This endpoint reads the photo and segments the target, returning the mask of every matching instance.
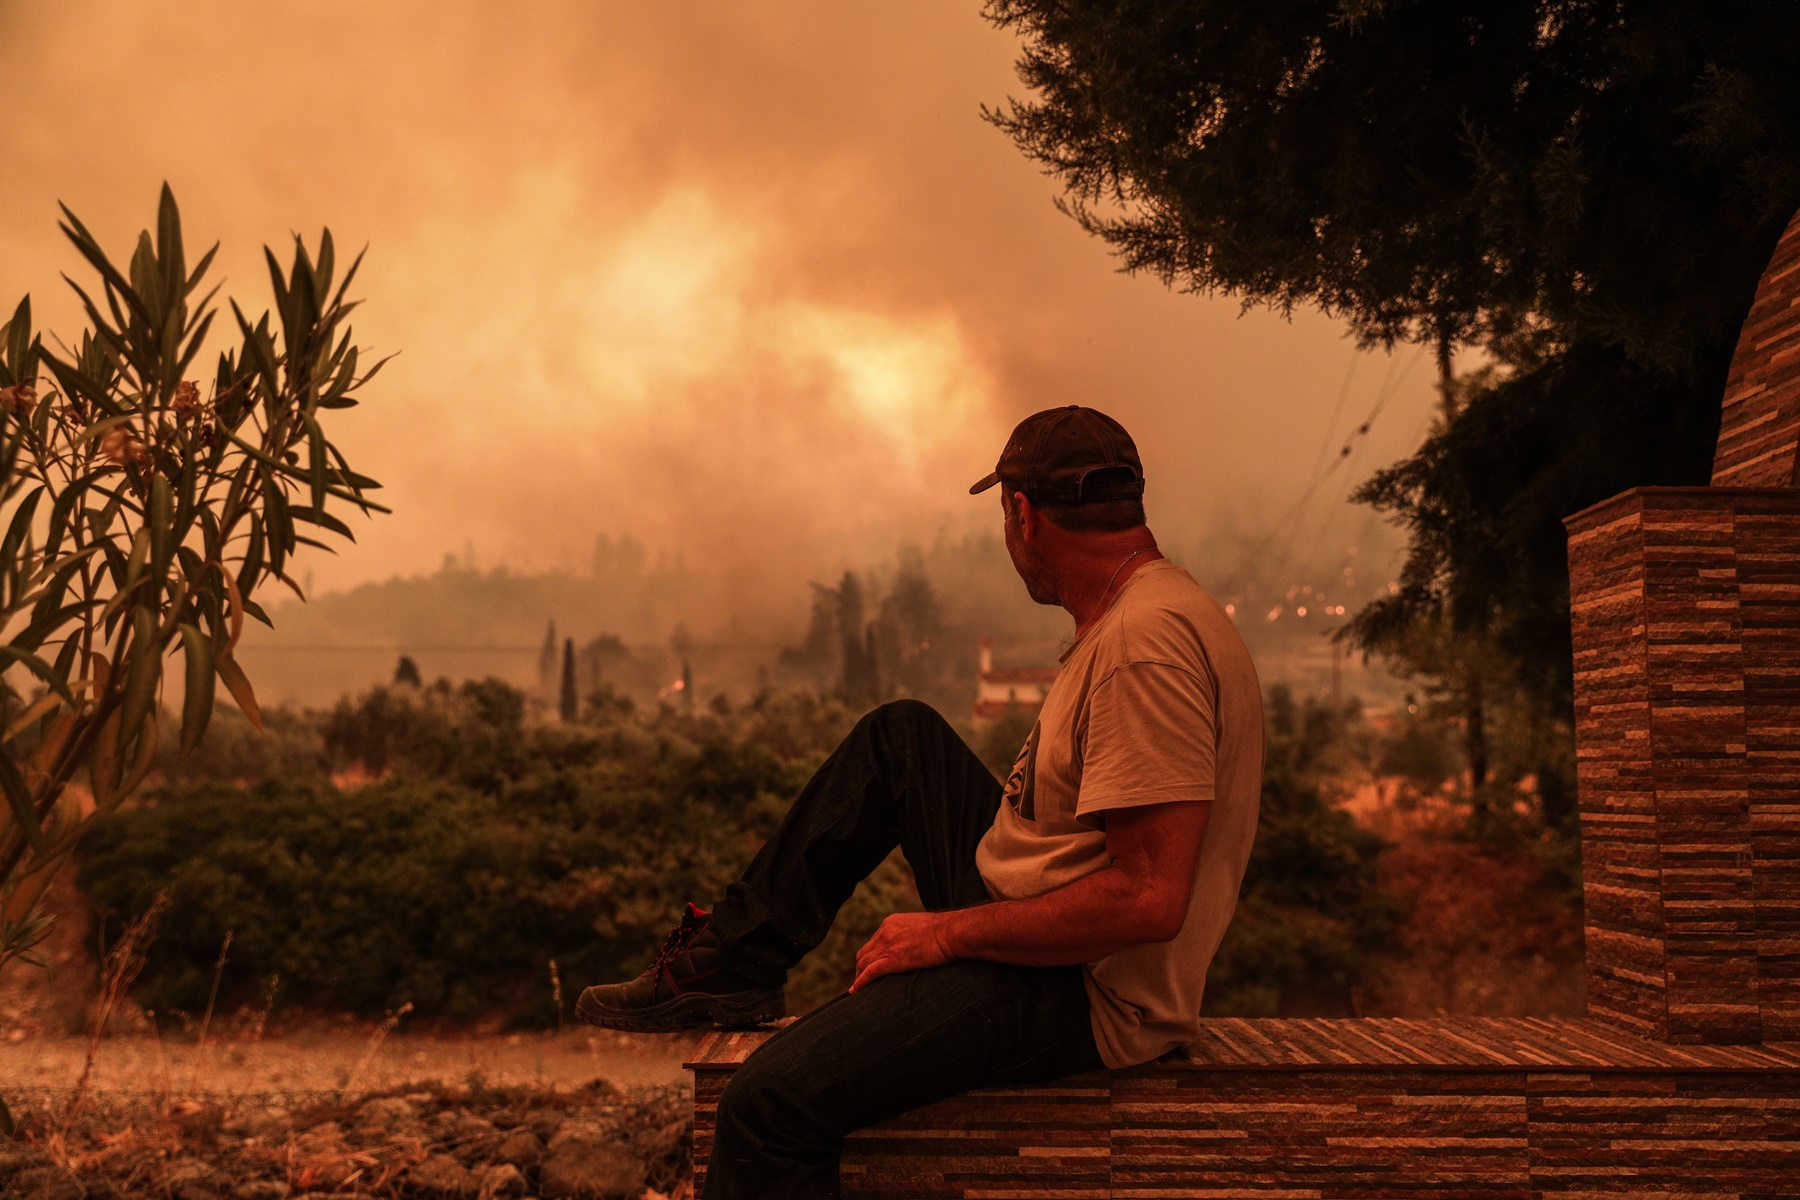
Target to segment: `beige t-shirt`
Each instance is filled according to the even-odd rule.
[[[1094,1033],[1103,1061],[1116,1069],[1153,1059],[1196,1038],[1206,971],[1233,913],[1257,823],[1263,755],[1261,688],[1247,649],[1229,617],[1186,571],[1164,559],[1135,570],[1108,610],[1063,655],[1063,665],[1006,785],[1004,802],[977,852],[977,866],[990,893],[1001,900],[1026,899],[1058,888],[1110,864],[1104,829],[1107,810],[1175,802],[1211,802],[1187,919],[1174,941],[1133,946],[1086,967]]]

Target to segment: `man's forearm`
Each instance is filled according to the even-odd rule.
[[[944,947],[951,957],[1038,966],[1073,965],[1098,961],[1129,946],[1172,939],[1179,931],[1186,910],[1176,911],[1116,866],[1109,866],[1042,895],[1025,900],[1002,901],[936,914]]]
[[[1059,966],[1096,962],[1131,946],[1174,939],[1185,922],[1210,802],[1170,802],[1110,814],[1106,833],[1111,865],[1031,899],[997,902],[949,912],[890,914],[859,952],[852,993],[887,975],[938,966],[959,959],[976,959],[1028,966]]]

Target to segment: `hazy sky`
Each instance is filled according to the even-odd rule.
[[[321,588],[434,568],[447,551],[525,566],[584,559],[597,532],[630,533],[703,562],[821,573],[866,547],[999,520],[992,496],[967,497],[1017,418],[1050,404],[1092,403],[1115,414],[1135,433],[1146,461],[1153,526],[1189,538],[1225,519],[1255,531],[1284,514],[1389,380],[1392,397],[1355,460],[1317,493],[1327,507],[1358,478],[1415,446],[1430,407],[1429,368],[1410,351],[1361,363],[1343,395],[1353,345],[1322,316],[1241,315],[1233,299],[1173,295],[1154,279],[1119,276],[1101,246],[1053,209],[1054,186],[978,115],[1018,91],[1015,42],[981,20],[977,0],[725,3],[0,3],[0,73],[11,101],[0,127],[0,304],[27,291],[56,328],[76,328],[59,272],[77,273],[74,253],[56,234],[57,200],[68,202],[122,260],[168,178],[181,201],[190,245],[222,238],[227,291],[256,312],[269,303],[259,246],[330,226],[342,245],[368,244],[357,341],[399,356],[333,432],[355,466],[383,480],[396,515],[359,528],[359,546],[309,563]]]

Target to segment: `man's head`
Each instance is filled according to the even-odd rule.
[[[994,472],[971,487],[971,495],[1000,484],[1008,551],[1033,600],[1047,604],[1065,603],[1069,573],[1086,559],[1108,555],[1116,545],[1148,538],[1142,501],[1144,486],[1141,464],[1133,440],[1119,423],[1095,409],[1073,406],[1039,412],[1023,420],[1010,436]]]

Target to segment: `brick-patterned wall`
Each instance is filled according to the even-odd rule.
[[[1800,1041],[1800,523],[1796,493],[1740,495],[1735,505],[1740,622],[1745,670],[1746,743],[1761,1034],[1765,1040]]]
[[[1531,1184],[1525,1072],[1359,1071],[1164,1071],[1118,1078],[1111,1092],[1116,1131],[1112,1153],[1113,1197],[1236,1195],[1253,1185],[1278,1196],[1529,1197]]]
[[[1796,450],[1800,440],[1800,218],[1798,214],[1779,241],[1740,334],[1723,399],[1721,428],[1712,481],[1717,487],[1780,487],[1798,484]]]
[[[1588,1008],[1643,1036],[1666,1036],[1665,955],[1659,856],[1654,817],[1655,791],[1648,756],[1650,717],[1647,656],[1642,652],[1644,567],[1636,510],[1604,508],[1587,528],[1571,534],[1571,599],[1576,687],[1577,763],[1581,801]]]
[[[1679,1042],[1731,1043],[1793,1037],[1800,1020],[1796,944],[1800,934],[1800,797],[1794,790],[1800,762],[1800,491],[1693,488],[1636,490],[1591,509],[1570,520],[1571,590],[1590,1011],[1644,1035]]]
[[[846,1196],[960,1196],[1027,1193],[1034,1196],[1109,1196],[1110,1107],[1108,1078],[1102,1074],[1074,1077],[1055,1084],[1015,1089],[995,1089],[963,1095],[911,1112],[849,1136],[840,1175]]]
[[[1113,1090],[1112,1197],[1280,1196],[1451,1199],[1569,1195],[1706,1196],[1709,1200],[1796,1195],[1800,1177],[1800,1076],[1434,1071],[1163,1071],[1117,1079]]]

